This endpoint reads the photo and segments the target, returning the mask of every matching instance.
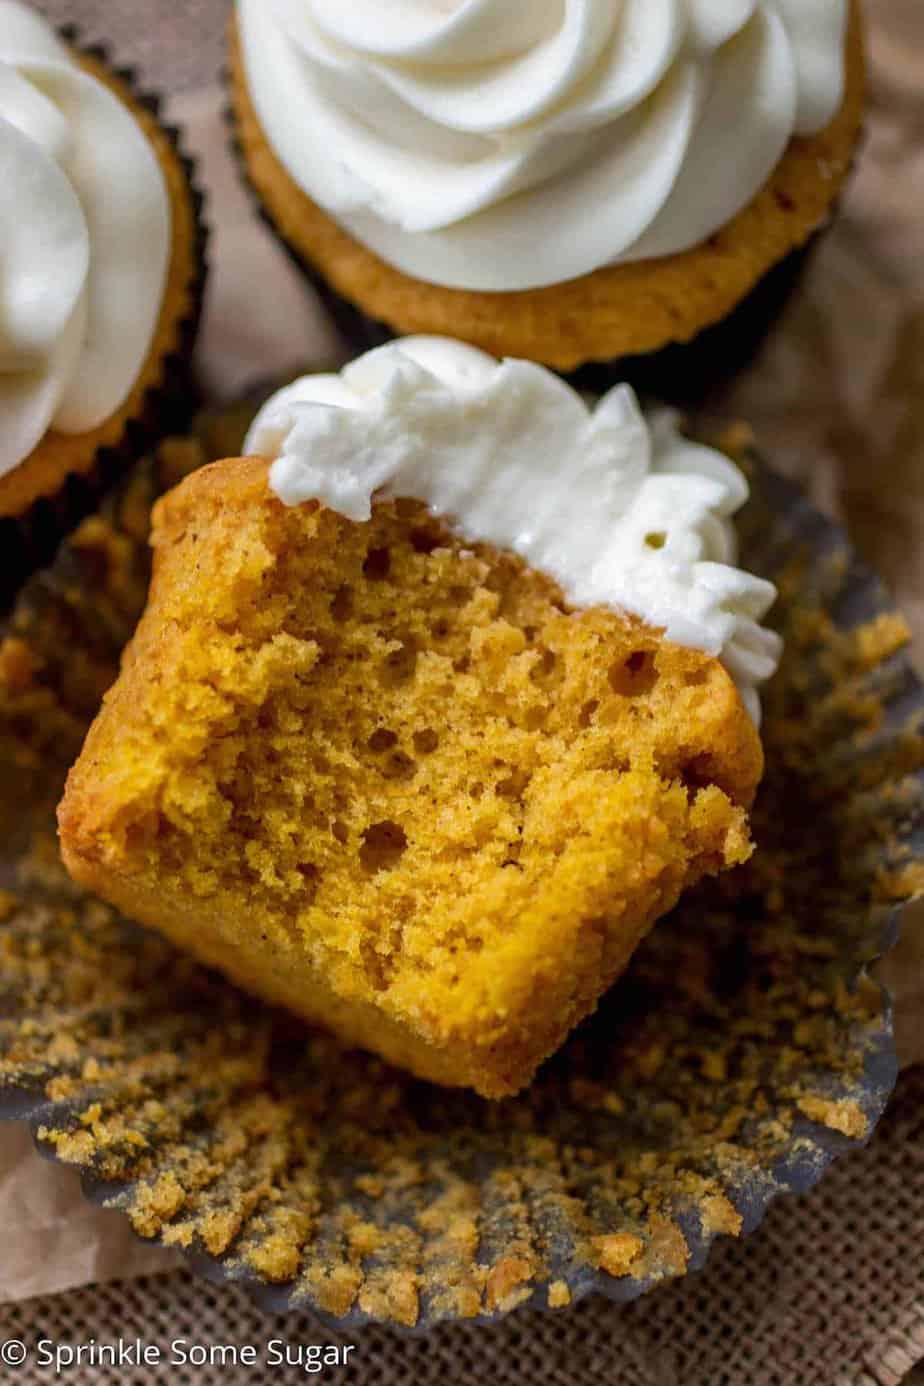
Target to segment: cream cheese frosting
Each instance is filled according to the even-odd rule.
[[[760,624],[777,595],[772,584],[738,568],[733,516],[749,495],[745,477],[726,456],[683,437],[674,414],[663,410],[645,418],[630,387],[620,384],[592,406],[554,373],[527,361],[502,360],[449,339],[410,336],[370,352],[335,374],[308,375],[274,395],[261,409],[244,443],[247,453],[271,459],[270,487],[288,507],[315,500],[358,523],[369,520],[374,499],[415,497],[448,522],[461,538],[511,550],[557,581],[568,604],[577,608],[604,606],[634,613],[676,643],[708,652],[724,662],[754,720],[759,720],[758,686],[775,671],[781,652],[780,637]]]
[[[248,83],[262,127],[283,164],[302,189],[356,238],[390,264],[418,279],[466,290],[515,291],[564,282],[612,263],[643,260],[686,250],[714,234],[752,200],[777,165],[793,135],[817,132],[830,122],[844,99],[847,0],[528,0],[392,0],[386,18],[377,0],[238,0],[239,25]]]
[[[0,0],[0,306],[0,477],[28,457],[50,428],[73,435],[93,430],[120,408],[140,373],[155,331],[165,288],[171,238],[171,210],[166,185],[156,155],[130,112],[105,85],[82,70],[45,20],[18,0]]]

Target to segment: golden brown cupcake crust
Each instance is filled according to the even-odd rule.
[[[153,147],[165,179],[172,216],[172,250],[161,310],[145,363],[128,397],[117,411],[95,429],[71,436],[51,430],[25,461],[0,478],[0,518],[23,515],[37,499],[58,493],[69,475],[89,473],[101,449],[118,446],[129,422],[142,416],[146,392],[162,384],[166,359],[181,348],[183,326],[192,310],[196,271],[196,213],[181,156],[153,113],[143,106],[126,82],[109,69],[100,58],[75,50],[74,59],[90,74],[110,88],[131,113]]]
[[[230,75],[231,96],[243,161],[254,188],[284,240],[343,297],[399,335],[433,334],[457,337],[496,355],[530,359],[567,372],[585,363],[650,353],[672,342],[684,342],[727,315],[774,265],[804,244],[826,219],[850,170],[863,118],[865,70],[861,0],[851,0],[844,102],[832,123],[817,135],[795,138],[766,186],[735,219],[699,247],[660,260],[608,266],[569,282],[527,291],[491,293],[452,289],[420,281],[385,263],[342,228],[297,185],[267,142],[249,93],[236,27],[232,24]]]

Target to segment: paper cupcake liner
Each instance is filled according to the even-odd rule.
[[[41,1150],[81,1170],[89,1197],[126,1213],[139,1235],[182,1248],[201,1275],[242,1283],[266,1309],[309,1308],[344,1327],[375,1319],[423,1330],[443,1320],[493,1318],[523,1306],[562,1307],[593,1291],[623,1302],[704,1264],[715,1236],[752,1232],[777,1193],[808,1191],[834,1157],[868,1140],[896,1075],[888,997],[865,969],[894,940],[902,905],[924,882],[924,693],[901,650],[905,632],[879,582],[853,557],[842,535],[767,467],[753,461],[753,496],[742,521],[744,563],[780,583],[777,620],[787,637],[787,657],[764,702],[768,774],[753,816],[758,852],[741,872],[695,890],[650,934],[624,977],[521,1096],[498,1103],[424,1084],[258,1003],[70,885],[58,862],[52,814],[65,774],[143,604],[147,568],[146,527],[152,497],[197,464],[238,450],[245,418],[201,423],[195,441],[167,443],[23,591],[0,651],[0,956],[0,1116],[29,1120]]]
[[[192,371],[192,357],[202,312],[207,271],[208,228],[203,216],[205,196],[199,185],[197,162],[184,150],[182,129],[159,119],[163,98],[141,87],[135,68],[114,65],[107,45],[82,43],[77,27],[69,25],[58,28],[61,38],[79,52],[100,62],[125,85],[135,102],[157,120],[186,176],[194,219],[193,274],[187,290],[189,309],[178,325],[178,347],[162,361],[160,381],[147,390],[140,414],[129,420],[117,445],[99,449],[89,468],[69,474],[55,494],[38,498],[23,515],[0,517],[0,552],[4,553],[0,573],[0,613],[6,611],[23,580],[52,559],[63,537],[97,506],[101,496],[128,468],[167,435],[187,430],[198,403]]]
[[[652,396],[682,408],[701,404],[736,378],[753,360],[797,288],[824,234],[824,230],[817,232],[804,246],[794,249],[766,273],[730,313],[712,325],[704,328],[688,342],[669,344],[649,354],[622,357],[606,362],[590,362],[565,377],[577,388],[598,394],[623,381],[630,383],[640,394]]]

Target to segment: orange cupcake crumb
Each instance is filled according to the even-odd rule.
[[[750,856],[747,811],[763,768],[759,738],[726,671],[712,657],[671,644],[638,620],[607,610],[568,611],[554,582],[490,546],[466,547],[412,500],[379,504],[367,524],[356,524],[314,503],[287,510],[268,489],[266,462],[241,458],[198,471],[156,506],[154,521],[155,575],[146,612],[72,774],[58,815],[65,862],[76,879],[248,988],[427,1078],[497,1097],[519,1090],[621,972],[641,938],[689,885]]]

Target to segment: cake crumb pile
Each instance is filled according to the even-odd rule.
[[[237,458],[201,470],[159,503],[154,524],[155,573],[149,606],[70,780],[59,816],[64,857],[76,879],[251,989],[425,1077],[494,1097],[519,1090],[622,970],[644,933],[699,878],[745,861],[751,852],[746,814],[763,767],[759,738],[726,671],[713,658],[668,643],[641,622],[609,610],[568,611],[555,584],[514,557],[485,546],[467,549],[414,500],[378,504],[369,523],[356,524],[314,503],[288,510],[269,491],[266,462]]]

